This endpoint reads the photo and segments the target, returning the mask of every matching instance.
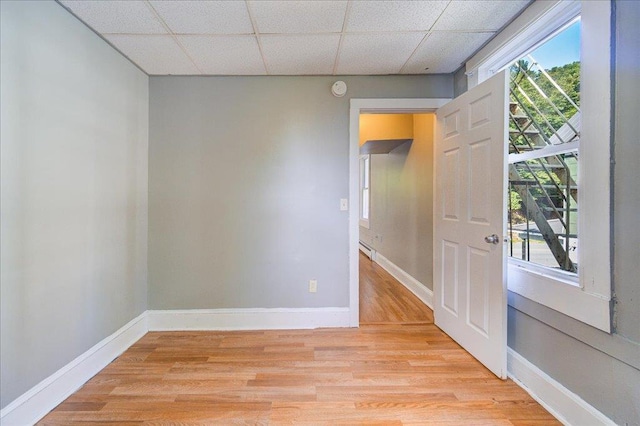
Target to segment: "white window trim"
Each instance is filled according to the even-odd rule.
[[[364,155],[360,155],[359,159],[360,169],[360,190],[359,194],[360,196],[359,221],[359,225],[367,229],[370,229],[371,207],[371,157],[368,153]],[[368,218],[365,219],[363,213],[363,192],[364,186],[362,180],[362,163],[367,164],[368,169],[367,173],[369,177],[368,187],[369,191],[368,214]]]
[[[581,4],[580,0],[551,0],[547,1],[537,1],[531,4],[527,9],[485,46],[466,62],[465,66],[468,79],[468,87],[471,88],[500,71],[514,61],[544,42],[560,29],[563,25],[579,15]]]
[[[579,179],[581,187],[589,189],[579,191],[578,202],[580,209],[578,224],[579,230],[589,230],[580,234],[580,249],[578,253],[579,276],[577,281],[550,273],[548,269],[525,264],[511,259],[508,264],[508,286],[509,290],[604,331],[611,332],[611,303],[610,156],[610,143],[601,143],[610,140],[611,114],[611,89],[610,80],[611,5],[609,0],[594,0],[581,2],[572,1],[535,2],[497,37],[467,62],[467,73],[470,87],[484,80],[548,38],[558,30],[562,25],[580,14],[582,22],[581,71],[581,105],[582,123],[580,145],[589,149],[579,149],[580,160]]]

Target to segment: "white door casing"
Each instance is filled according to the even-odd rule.
[[[447,98],[429,98],[425,99],[415,98],[400,98],[390,99],[382,98],[360,99],[350,99],[349,162],[349,196],[353,207],[359,202],[359,117],[361,113],[415,113],[434,112],[451,100]],[[349,306],[350,318],[349,323],[351,327],[359,327],[359,271],[358,267],[359,257],[359,209],[351,208],[349,212]]]
[[[436,325],[450,336],[500,378],[507,377],[507,299],[505,244],[506,228],[507,116],[508,88],[507,73],[503,71],[437,110],[435,153],[434,236],[434,313]],[[484,238],[496,234],[497,244],[486,242]]]

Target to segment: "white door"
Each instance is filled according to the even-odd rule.
[[[507,302],[505,248],[506,225],[507,115],[508,85],[506,72],[503,71],[437,110],[435,157],[434,234],[434,308],[435,324],[450,336],[500,378],[506,378]]]

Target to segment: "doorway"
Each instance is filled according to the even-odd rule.
[[[359,151],[360,155],[359,170],[359,242],[361,251],[367,253],[378,269],[390,275],[425,304],[432,308],[433,256],[433,161],[436,114],[421,112],[417,113],[362,113],[359,117]],[[360,297],[367,293],[362,288],[364,280],[361,275],[360,284],[361,288]],[[360,312],[360,321],[369,316],[370,312]],[[366,304],[360,303],[360,309],[366,308]]]
[[[354,200],[360,200],[360,114],[376,113],[381,114],[408,114],[433,113],[438,108],[447,103],[450,99],[352,99],[350,114],[350,172],[349,197],[354,207],[360,204]],[[360,319],[359,312],[359,264],[360,212],[358,208],[352,208],[349,212],[349,270],[350,276],[349,280],[350,306],[350,325],[358,328]],[[385,261],[378,257],[378,261]],[[384,243],[384,234],[382,238]]]

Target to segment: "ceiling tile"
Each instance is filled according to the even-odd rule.
[[[88,25],[96,31],[102,34],[116,33],[135,34],[166,34],[167,32],[165,28],[155,15],[146,2],[142,1],[84,1],[62,0],[62,4],[67,7]]]
[[[489,0],[475,1],[462,0],[453,0],[446,9],[434,27],[434,30],[453,30],[462,31],[485,30],[496,31],[500,29],[529,4],[530,0],[493,1]]]
[[[340,34],[326,34],[322,35],[273,35],[261,36],[262,49],[270,74],[281,75],[309,75],[332,74],[340,38]]]
[[[401,33],[399,34],[369,34],[345,35],[342,44],[337,72],[341,74],[397,74],[425,35],[421,33]]]
[[[417,50],[403,70],[403,74],[446,73],[450,73],[456,70],[479,48],[495,34],[493,33],[465,33],[443,32],[435,32],[430,34],[426,40]],[[428,66],[429,70],[425,70]]]
[[[192,75],[200,73],[175,41],[172,36],[166,35],[107,35],[106,39],[150,75]]]
[[[190,56],[204,74],[217,75],[262,75],[266,73],[258,45],[255,36],[246,35],[226,36],[192,36],[186,35],[177,37]]]
[[[174,33],[181,34],[253,34],[253,28],[245,2],[238,0],[227,0],[225,1],[151,1],[151,5]]]
[[[189,75],[194,74],[227,75],[263,75],[267,73],[281,75],[332,74],[337,48],[338,62],[336,74],[407,74],[446,73],[454,71],[501,28],[529,4],[530,0],[355,0],[351,1],[339,0],[217,0],[203,1],[181,0],[58,0],[148,73],[154,75]],[[261,45],[253,32],[255,26]]]
[[[251,1],[249,5],[259,33],[314,33],[341,32],[343,25],[347,5],[347,1],[326,1],[322,0],[270,1]]]
[[[364,0],[352,2],[347,21],[346,32],[375,32],[398,31],[426,31],[430,29],[447,5],[449,1],[387,1]]]

